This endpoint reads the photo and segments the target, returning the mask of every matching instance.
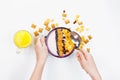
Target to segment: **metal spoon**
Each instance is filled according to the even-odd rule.
[[[70,34],[72,34],[70,36],[76,47],[74,48],[79,48],[81,42],[81,38],[79,34],[73,31],[72,30]]]

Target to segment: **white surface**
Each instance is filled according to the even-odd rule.
[[[103,80],[119,80],[120,78],[119,74],[120,74],[120,43],[120,35],[119,37],[120,31],[120,22],[119,24],[120,18],[120,4],[119,6],[120,1],[118,0],[103,0],[105,1],[99,0],[47,0],[1,0],[0,3],[0,80],[29,80],[30,77],[35,65],[35,54],[34,50],[32,46],[29,48],[24,50],[22,54],[16,54],[16,48],[13,43],[13,36],[16,31],[20,29],[30,29],[29,26],[33,23],[37,24],[38,25],[42,24],[42,21],[48,17],[58,19],[60,16],[63,9],[67,10],[68,14],[70,14],[70,16],[73,16],[80,13],[82,18],[82,21],[84,21],[86,26],[90,27],[94,38],[91,43],[92,53],[93,55],[98,68],[102,76]],[[50,55],[46,64],[44,71],[43,78],[42,80],[90,80],[89,76],[82,70],[77,61],[75,57],[75,53],[73,53],[70,57],[62,59],[59,59],[54,57]]]

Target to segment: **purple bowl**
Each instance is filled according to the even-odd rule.
[[[49,38],[52,34],[54,34],[55,31],[56,31],[57,29],[65,29],[71,32],[71,30],[67,28],[64,27],[57,27],[57,28],[55,28],[48,33],[48,35],[46,36],[46,45],[47,45],[48,50],[51,55],[55,56],[55,57],[58,57],[58,58],[64,58],[70,55],[73,53],[73,51],[75,50],[76,46],[73,47],[73,49],[70,52],[70,53],[63,56],[60,56],[57,54],[57,51],[55,55],[55,52],[52,51],[52,50],[56,50],[54,48],[51,50],[50,48],[53,48],[49,46],[50,43],[49,43],[49,40],[50,40]],[[57,45],[56,42],[55,43],[53,42],[54,43],[53,45],[55,45],[56,44]],[[80,46],[80,43],[79,43]],[[51,46],[52,46],[52,43]],[[54,35],[53,36],[54,37]],[[80,36],[79,36],[80,37]],[[52,37],[51,37],[52,38]],[[53,39],[52,39],[53,40]]]

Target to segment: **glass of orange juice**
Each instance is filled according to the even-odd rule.
[[[23,48],[25,48],[29,47],[32,42],[32,37],[30,33],[31,32],[29,32],[26,30],[20,30],[16,32],[14,36],[14,42],[17,47],[18,47],[17,53],[20,53],[21,52]]]

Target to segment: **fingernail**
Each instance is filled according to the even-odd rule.
[[[81,52],[78,52],[79,55],[81,55]]]
[[[76,56],[79,57],[79,53],[77,53]]]

